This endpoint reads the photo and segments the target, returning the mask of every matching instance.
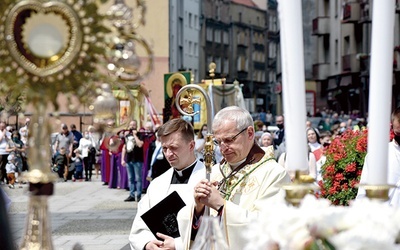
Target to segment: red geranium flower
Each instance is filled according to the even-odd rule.
[[[368,131],[354,131],[348,130],[341,135],[341,136],[334,139],[331,144],[326,150],[326,161],[321,169],[321,173],[323,180],[318,183],[321,188],[320,196],[328,199],[335,205],[349,205],[349,201],[353,200],[357,193],[357,189],[356,185],[359,183],[363,165],[367,150],[367,141]],[[394,137],[392,132],[390,138],[391,139]]]
[[[345,171],[348,172],[355,172],[357,168],[357,164],[354,162],[351,163],[346,166],[346,167]]]

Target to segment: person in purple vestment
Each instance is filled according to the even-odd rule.
[[[101,180],[103,181],[103,185],[108,185],[108,183],[110,179],[110,156],[109,145],[110,135],[104,134],[103,137],[100,147],[101,153]]]
[[[119,176],[119,168],[122,168],[121,163],[121,156],[123,145],[124,147],[123,131],[117,133],[117,135],[112,136],[109,143],[110,147],[111,158],[110,171],[110,175],[109,188],[120,188],[122,187],[118,186],[120,177]]]
[[[119,165],[119,174],[118,187],[125,190],[129,191],[128,177],[127,170],[126,168],[121,165]]]

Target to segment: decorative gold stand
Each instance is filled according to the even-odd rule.
[[[27,220],[26,226],[26,230],[20,250],[28,249],[47,250],[53,249],[51,234],[50,219],[48,212],[48,195],[32,195],[30,198],[28,215]],[[53,185],[51,182],[48,187],[52,193]]]
[[[133,10],[127,6],[123,0],[115,0],[106,17],[111,22],[112,27],[105,26],[105,16],[98,12],[98,4],[106,1],[56,0],[3,0],[0,9],[2,16],[0,20],[0,53],[3,57],[0,61],[0,85],[5,93],[12,93],[12,97],[23,97],[25,102],[34,105],[34,112],[29,129],[29,149],[28,156],[29,172],[22,176],[23,180],[29,182],[30,200],[26,225],[26,230],[20,249],[53,250],[48,209],[48,197],[54,193],[54,182],[59,177],[51,171],[50,136],[52,132],[47,112],[47,108],[52,106],[56,112],[52,115],[58,118],[59,105],[57,96],[62,92],[67,98],[69,111],[77,111],[76,103],[86,104],[91,103],[93,98],[98,97],[92,106],[95,113],[95,122],[100,132],[110,130],[115,124],[116,102],[108,85],[103,85],[100,93],[96,93],[99,83],[108,82],[111,77],[130,95],[130,86],[137,86],[137,82],[152,71],[153,59],[151,48],[146,41],[137,34],[136,28],[145,23],[144,17],[146,10],[145,1],[136,1],[136,6],[139,11],[138,22],[133,24]],[[141,60],[136,53],[136,46],[141,46],[147,59],[147,69],[139,73]],[[111,33],[111,27],[117,28],[115,33]]]
[[[33,136],[28,137],[30,146],[28,155],[30,171],[22,176],[22,180],[29,182],[30,199],[25,232],[20,250],[31,249],[40,249],[49,250],[53,249],[51,234],[50,219],[48,211],[48,197],[53,194],[54,188],[53,182],[58,179],[57,175],[51,172],[50,161],[51,157],[49,145],[43,146],[44,142],[50,142],[50,137],[51,131],[44,103],[36,103],[36,112],[32,118],[29,128],[30,132]]]
[[[358,187],[361,188],[365,189],[366,192],[366,196],[371,200],[373,200],[381,202],[385,202],[389,200],[389,189],[397,187],[394,185],[377,185],[363,184],[359,184]]]
[[[300,171],[296,169],[295,176],[295,177],[292,183],[284,185],[281,187],[285,190],[286,194],[285,200],[292,205],[296,207],[298,207],[300,204],[303,198],[308,194],[312,194],[317,190],[320,188],[314,184],[314,179],[311,177],[307,175],[302,175]]]

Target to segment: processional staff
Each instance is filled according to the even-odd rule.
[[[206,104],[207,120],[207,134],[205,139],[204,152],[203,158],[206,169],[206,176],[207,180],[210,180],[211,170],[214,160],[214,144],[212,131],[213,109],[212,103],[210,97],[205,90],[201,86],[194,84],[188,84],[180,89],[176,95],[175,104],[179,112],[184,115],[191,116],[195,116],[200,111],[194,112],[193,104],[201,104],[201,97],[194,97],[194,93],[197,89],[203,96]],[[205,206],[204,216],[193,246],[190,248],[194,250],[211,249],[222,249],[220,250],[228,249],[227,243],[223,236],[222,230],[219,224],[218,217],[210,217],[210,207]],[[213,85],[215,73],[216,64],[213,62],[209,64],[209,76],[211,77]],[[186,91],[187,93],[184,97],[183,94]]]
[[[212,116],[211,103],[210,98],[203,88],[195,84],[190,84],[181,88],[177,94],[176,101],[175,99],[175,104],[177,108],[181,114],[189,116],[194,116],[200,112],[194,112],[193,104],[200,104],[200,98],[194,96],[195,89],[202,93],[204,97],[206,102],[207,116],[207,133],[205,142],[204,159],[204,163],[206,167],[206,177],[209,181],[210,177],[211,169],[213,163],[214,157],[214,148],[212,130]],[[181,96],[186,90],[187,96],[181,98]],[[184,106],[183,110],[181,106]]]
[[[210,180],[211,169],[213,164],[214,156],[214,148],[212,130],[212,110],[210,98],[204,89],[198,85],[194,84],[188,84],[180,89],[176,96],[175,104],[177,108],[181,114],[189,116],[194,116],[200,112],[194,112],[193,104],[200,104],[200,98],[193,96],[196,89],[204,96],[206,104],[207,116],[207,133],[204,148],[204,162],[206,169],[206,179]],[[208,207],[206,205],[205,215],[208,216],[210,212]],[[181,96],[186,90],[187,95],[181,98]],[[185,107],[182,110],[181,106]]]

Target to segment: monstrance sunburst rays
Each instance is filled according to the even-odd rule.
[[[3,0],[0,9],[1,16],[0,21],[0,82],[4,87],[4,91],[11,92],[17,95],[28,89],[26,94],[27,102],[34,103],[38,101],[50,103],[58,110],[57,95],[61,93],[73,95],[77,97],[81,103],[86,103],[90,92],[95,95],[95,84],[99,81],[108,77],[95,72],[98,60],[102,57],[105,45],[104,38],[110,31],[103,24],[104,16],[99,14],[96,2],[89,0],[75,0],[55,1],[33,0],[29,1]],[[36,32],[40,31],[44,35],[51,38],[54,47],[59,49],[54,51],[42,49],[35,39],[29,39],[29,31]],[[40,15],[53,15],[55,19],[59,21],[58,25],[53,23],[51,17],[32,24],[31,20]],[[62,33],[66,30],[70,32],[68,36],[62,35],[61,42],[56,32]]]

